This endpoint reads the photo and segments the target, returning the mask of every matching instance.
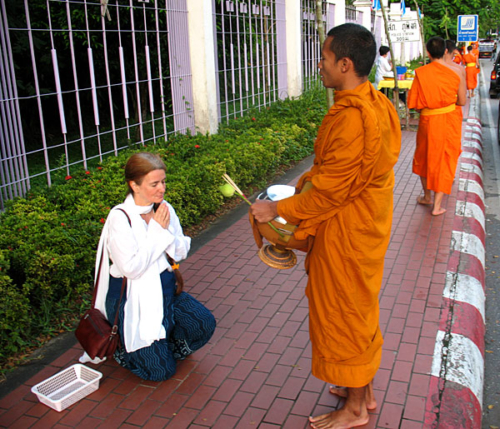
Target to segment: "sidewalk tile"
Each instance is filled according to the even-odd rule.
[[[277,398],[273,403],[271,407],[267,413],[265,417],[265,422],[272,423],[279,425],[283,424],[287,417],[295,402],[281,398]]]
[[[291,413],[304,416],[310,416],[320,395],[316,393],[303,391],[299,395],[298,399],[294,403]]]
[[[393,404],[389,403],[384,403],[382,409],[378,422],[378,427],[381,427],[391,429],[399,429],[401,417],[404,409],[402,405]]]
[[[203,408],[198,416],[194,422],[202,426],[212,427],[224,410],[228,403],[214,400],[210,400]]]
[[[409,395],[406,402],[403,415],[404,418],[411,420],[423,421],[424,419],[426,397],[421,397],[413,396]]]
[[[252,407],[268,410],[271,405],[275,399],[278,395],[280,388],[278,387],[266,384],[257,392],[251,404]]]
[[[212,399],[219,401],[226,402],[230,402],[239,390],[240,386],[242,385],[242,381],[231,379],[226,379],[222,384],[215,394]]]
[[[391,381],[388,388],[387,392],[385,396],[385,401],[391,403],[404,405],[408,391],[408,383],[397,381]]]
[[[241,417],[245,412],[248,408],[253,399],[254,399],[255,395],[249,393],[243,392],[237,392],[232,398],[224,412],[224,414],[233,415],[231,416]]]
[[[160,402],[147,399],[127,418],[126,422],[130,424],[140,426],[144,426],[148,421],[151,417],[162,404]]]

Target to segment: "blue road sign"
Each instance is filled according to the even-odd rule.
[[[461,15],[457,17],[457,25],[458,29],[457,34],[457,42],[474,42],[478,41],[478,15]]]

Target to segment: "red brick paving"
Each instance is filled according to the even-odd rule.
[[[307,300],[303,293],[307,280],[303,266],[304,255],[299,253],[297,266],[287,271],[269,268],[259,260],[247,217],[242,218],[192,255],[182,266],[188,290],[209,307],[219,321],[216,333],[208,345],[180,364],[174,379],[158,383],[142,381],[113,362],[106,362],[96,368],[104,374],[99,390],[69,408],[59,413],[39,403],[30,390],[32,386],[77,361],[81,351],[78,345],[69,350],[33,378],[0,400],[0,427],[25,428],[90,428],[94,427],[149,428],[255,428],[266,429],[277,428],[300,429],[306,427],[308,415],[328,412],[343,403],[328,393],[328,385],[310,375],[311,352],[308,335]],[[374,381],[378,408],[370,414],[369,428],[393,428],[412,429],[422,427],[435,339],[448,260],[457,189],[455,185],[451,196],[444,198],[444,207],[449,209],[445,216],[431,217],[429,208],[414,203],[421,190],[418,178],[410,172],[415,139],[415,132],[404,131],[401,157],[395,169],[396,178],[393,232],[387,255],[383,284],[380,294],[380,319],[385,342],[381,367]]]

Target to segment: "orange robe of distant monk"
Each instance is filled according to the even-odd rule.
[[[462,55],[460,54],[458,54],[453,57],[453,62],[455,62],[455,63],[460,65],[464,63],[463,62]]]
[[[335,92],[335,103],[324,118],[315,143],[315,158],[313,167],[299,179],[297,192],[308,182],[312,183],[311,189],[278,202],[278,214],[292,224],[300,224],[294,235],[299,239],[314,237],[314,242],[306,257],[306,270],[309,276],[306,292],[309,302],[309,327],[312,346],[312,374],[326,382],[354,388],[366,386],[374,377],[380,365],[383,339],[379,324],[379,309],[378,296],[382,282],[384,258],[389,242],[392,220],[394,176],[393,168],[400,152],[401,138],[399,118],[391,102],[367,81],[355,89]]]
[[[466,81],[467,89],[469,90],[476,89],[478,81],[477,77],[478,71],[477,64],[477,60],[476,56],[470,53],[468,53],[463,56],[466,67]]]
[[[415,78],[408,96],[408,108],[421,110],[417,138],[417,144],[413,161],[413,172],[418,175],[427,179],[427,188],[435,192],[450,194],[461,149],[462,108],[456,105],[460,79],[459,75],[448,67],[436,62],[432,62],[427,65],[416,69]]]

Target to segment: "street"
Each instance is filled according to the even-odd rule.
[[[488,92],[492,62],[488,59],[481,59],[480,87],[481,101],[481,118],[483,134],[484,156],[484,186],[486,206],[486,282],[486,325],[485,348],[485,370],[482,429],[488,429],[500,427],[500,360],[500,239],[500,161],[497,126],[499,100],[489,98]]]

